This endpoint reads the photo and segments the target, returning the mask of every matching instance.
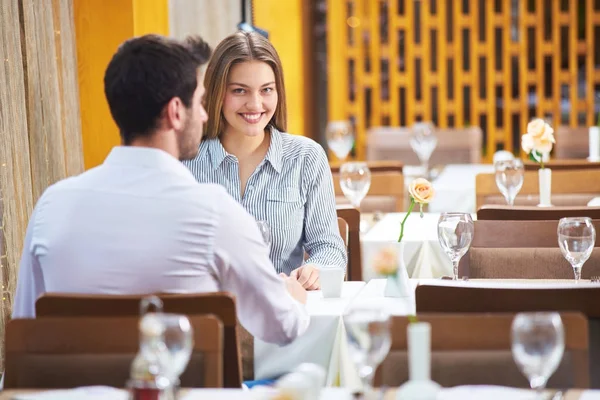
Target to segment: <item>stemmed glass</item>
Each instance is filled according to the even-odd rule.
[[[352,126],[349,121],[332,121],[327,124],[326,131],[326,139],[329,147],[339,160],[345,160],[354,145],[354,134]]]
[[[343,319],[348,341],[351,358],[357,368],[358,374],[363,384],[364,398],[367,398],[367,394],[371,392],[373,378],[375,371],[378,366],[385,358],[390,350],[391,344],[390,323],[389,316],[380,306],[363,304],[352,308],[344,315]]]
[[[366,163],[362,162],[349,162],[341,165],[340,170],[340,186],[345,196],[355,208],[359,208],[362,201],[368,192],[371,184],[371,173]]]
[[[558,367],[562,359],[565,347],[564,330],[560,314],[553,312],[542,312],[538,313],[518,313],[512,323],[511,335],[512,339],[512,355],[516,364],[529,381],[531,388],[537,391],[540,398],[548,380]]]
[[[450,259],[453,265],[453,279],[458,280],[458,266],[461,258],[468,250],[471,244],[474,234],[474,225],[470,214],[466,213],[452,213],[442,213],[438,222],[438,239],[440,244]]]
[[[257,225],[265,243],[268,247],[270,247],[272,240],[270,227],[267,221],[261,220],[262,221],[257,221]]]
[[[429,160],[433,151],[434,151],[437,145],[437,139],[433,132],[433,125],[430,123],[418,122],[413,125],[411,129],[411,134],[410,143],[411,147],[416,154],[420,161],[422,166],[424,176],[428,178],[429,164]]]
[[[512,206],[516,196],[521,189],[524,181],[524,167],[523,162],[519,159],[498,161],[494,164],[495,170],[495,176],[496,184],[506,200],[508,205]]]
[[[580,281],[582,266],[589,258],[593,250],[595,243],[595,238],[596,234],[594,226],[590,218],[586,217],[578,217],[574,218],[564,218],[560,219],[557,230],[559,246],[563,255],[573,268],[576,283]]]
[[[164,342],[168,351],[170,360],[169,365],[170,374],[169,378],[174,382],[178,382],[180,376],[185,370],[192,354],[194,344],[193,335],[193,329],[187,317],[183,315],[176,314],[158,313],[157,316],[164,326]]]

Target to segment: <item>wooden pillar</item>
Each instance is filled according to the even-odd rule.
[[[268,31],[270,40],[275,47],[282,61],[286,88],[288,116],[288,132],[311,137],[318,137],[317,133],[307,131],[312,124],[306,122],[313,120],[306,106],[306,99],[310,97],[312,82],[308,78],[308,67],[304,57],[311,57],[311,54],[304,54],[306,36],[304,30],[310,30],[311,26],[303,23],[307,13],[303,13],[304,7],[310,7],[310,2],[299,0],[253,0],[254,22],[256,26]]]
[[[84,161],[86,170],[102,163],[112,147],[120,144],[119,131],[112,118],[105,98],[103,80],[105,70],[112,56],[122,42],[132,37],[152,33],[169,35],[168,0],[76,0],[74,4],[74,9],[77,49],[78,73]]]

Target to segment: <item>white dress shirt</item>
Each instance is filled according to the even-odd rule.
[[[227,153],[218,138],[203,141],[196,158],[184,162],[200,183],[218,183],[252,215],[258,220],[268,221],[272,239],[270,255],[277,272],[289,274],[304,263],[316,265],[322,267],[334,266],[346,268],[347,262],[346,248],[339,232],[332,175],[326,154],[322,147],[311,139],[271,129],[270,146],[264,159],[257,167],[248,180],[244,194],[241,197],[241,184],[239,176],[239,163],[235,156]],[[304,261],[305,250],[309,257]]]
[[[190,171],[176,159],[162,150],[137,147],[115,147],[102,165],[75,177],[66,179],[48,188],[38,202],[29,222],[20,268],[12,318],[35,318],[35,301],[42,293],[49,292],[110,294],[185,293],[227,291],[236,295],[238,319],[249,332],[264,341],[280,344],[287,344],[304,332],[310,321],[304,306],[291,297],[269,261],[268,252],[254,219],[218,184],[198,184]]]

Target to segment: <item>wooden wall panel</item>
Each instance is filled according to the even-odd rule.
[[[328,98],[329,120],[349,119],[354,122],[357,134],[356,158],[364,160],[367,129],[375,125],[409,126],[419,120],[430,120],[441,128],[480,125],[484,132],[484,160],[489,161],[496,150],[503,149],[519,153],[520,140],[528,121],[534,117],[545,117],[552,125],[587,126],[595,123],[594,103],[600,100],[600,74],[600,2],[590,0],[328,0]]]

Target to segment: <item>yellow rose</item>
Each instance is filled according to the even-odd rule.
[[[410,184],[409,189],[409,195],[418,203],[423,204],[427,204],[433,199],[435,192],[431,183],[427,180],[423,178],[417,178]]]
[[[382,249],[379,253],[377,253],[373,261],[373,268],[376,273],[380,275],[392,275],[396,273],[398,269],[398,254],[395,248],[391,247]]]
[[[533,137],[529,134],[524,134],[522,137],[521,145],[524,151],[528,154],[534,149],[534,142]]]
[[[527,133],[534,139],[551,136],[554,132],[553,128],[542,119],[538,118],[531,121],[527,126]]]

